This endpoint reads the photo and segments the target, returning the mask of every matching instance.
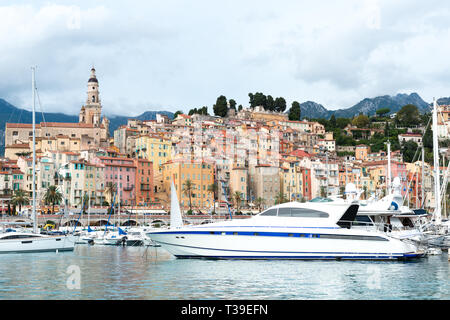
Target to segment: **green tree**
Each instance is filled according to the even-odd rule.
[[[283,192],[280,191],[276,196],[275,199],[275,204],[281,204],[289,201],[285,196],[283,193]]]
[[[288,115],[289,120],[294,121],[299,121],[301,117],[301,110],[299,102],[295,101],[291,103],[293,104],[289,110]]]
[[[230,109],[234,109],[236,112],[236,101],[233,99],[229,99],[228,104],[229,102]]]
[[[240,212],[240,210],[243,194],[241,192],[237,191],[235,191],[233,195],[233,197],[236,209],[236,212]]]
[[[261,197],[257,197],[259,198],[255,199],[255,203],[254,203],[260,212],[261,212],[261,210],[265,202],[265,200]]]
[[[331,118],[330,116],[329,124],[332,129],[336,128],[337,127],[337,123],[336,118],[334,114],[332,114]]]
[[[222,95],[218,97],[216,101],[216,104],[214,104],[213,109],[215,115],[220,117],[224,117],[227,115],[228,111],[228,107],[227,100],[225,96]]]
[[[336,120],[336,124],[338,128],[343,129],[349,124],[352,122],[351,119],[345,118],[337,118]]]
[[[353,125],[359,128],[365,128],[369,125],[370,121],[367,115],[360,114],[352,120],[352,125]]]
[[[248,94],[249,98],[249,104],[251,108],[254,108],[255,104],[254,100],[254,96],[253,93],[250,93]]]
[[[389,123],[390,122],[386,121],[384,129],[384,135],[385,137],[389,137],[390,130],[389,125]]]
[[[54,205],[60,203],[62,199],[62,195],[57,188],[57,186],[53,185],[47,188],[45,193],[43,197],[44,202],[46,205],[51,204],[52,206],[52,213],[54,213]]]
[[[396,119],[397,123],[401,126],[408,127],[412,126],[419,125],[421,121],[420,114],[418,109],[415,105],[409,104],[408,104],[404,106],[397,112],[396,117]]]
[[[274,111],[275,109],[275,101],[271,95],[269,95],[267,96],[266,105],[266,109],[270,111]]]
[[[173,118],[174,119],[176,119],[179,114],[183,114],[184,113],[180,110],[179,110],[175,112]]]
[[[274,111],[280,112],[284,112],[286,109],[286,101],[283,97],[279,97],[275,99],[274,107]]]
[[[25,191],[21,190],[16,190],[15,193],[12,198],[11,201],[12,204],[19,207],[19,211],[21,211],[22,207],[22,205],[26,205],[30,203],[28,196],[27,196]]]
[[[194,108],[189,111],[188,115],[200,114],[203,115],[209,115],[208,111],[208,107],[206,106],[201,107],[203,108]]]
[[[327,196],[326,190],[325,186],[321,186],[320,189],[320,195],[322,198],[326,198]]]
[[[406,162],[410,163],[418,159],[413,159],[415,154],[418,147],[417,143],[413,141],[408,141],[404,143],[403,143],[401,147],[401,149],[403,156],[403,160]]]
[[[425,148],[432,149],[433,147],[433,136],[431,128],[430,127],[432,126],[428,126],[425,132],[423,139],[423,144]]]
[[[183,184],[183,192],[187,197],[188,195],[189,201],[189,206],[191,213],[192,211],[192,190],[193,190],[195,185],[191,180],[187,179]]]
[[[260,92],[256,92],[253,97],[253,106],[251,107],[262,106],[265,110],[267,107],[267,98],[264,94]]]
[[[381,108],[377,110],[376,111],[377,116],[382,117],[386,115],[390,112],[390,109],[388,108]]]
[[[82,206],[81,211],[82,209],[82,212],[86,213],[89,207],[90,197],[87,192],[85,192],[82,199],[81,199],[80,203]]]

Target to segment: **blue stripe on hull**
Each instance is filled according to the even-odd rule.
[[[50,252],[57,252],[55,251],[61,252],[70,251],[74,251],[74,247],[70,247],[72,248],[51,249],[46,249],[28,250],[9,251],[0,251],[0,254],[25,253],[31,253]]]
[[[424,255],[418,254],[416,255],[392,256],[338,256],[340,255],[332,256],[204,256],[182,255],[175,255],[175,257],[183,259],[205,259],[224,260],[228,259],[245,260],[295,260],[395,260],[410,259],[419,258]]]
[[[354,260],[358,259],[363,260],[383,260],[406,259],[421,258],[425,254],[419,253],[371,253],[363,252],[359,253],[355,252],[300,252],[278,251],[251,251],[245,250],[225,249],[209,248],[181,245],[180,245],[156,241],[158,243],[169,246],[189,248],[203,250],[207,250],[249,253],[248,255],[237,256],[229,255],[210,255],[206,256],[198,255],[174,255],[178,258],[197,258],[220,259],[293,259],[297,260],[304,259],[315,259],[319,260],[330,259],[345,259]],[[256,253],[269,254],[279,253],[282,254],[294,254],[293,256],[273,255],[251,255]],[[311,254],[325,254],[322,256],[314,255],[308,256]]]

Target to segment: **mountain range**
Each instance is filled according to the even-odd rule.
[[[376,110],[383,108],[389,108],[391,113],[398,112],[405,104],[412,104],[416,105],[421,113],[429,112],[431,104],[423,100],[417,93],[405,94],[400,93],[394,96],[385,95],[372,98],[365,98],[353,106],[344,109],[330,110],[322,105],[312,101],[307,101],[300,104],[301,110],[301,117],[316,118],[322,118],[329,119],[333,114],[337,117],[350,118],[361,113],[370,116],[375,114]],[[0,98],[0,154],[3,154],[4,148],[4,135],[5,125],[7,122],[16,123],[32,123],[32,112],[18,108]],[[147,111],[135,117],[115,115],[117,116],[108,116],[110,123],[110,131],[111,135],[119,126],[126,124],[129,118],[135,118],[139,120],[155,120],[157,113],[166,114],[169,118],[173,118],[174,113],[166,111]],[[36,124],[42,121],[51,122],[78,122],[78,115],[68,115],[61,113],[46,113],[36,112]],[[437,99],[438,104],[450,104],[450,97]]]
[[[417,93],[405,94],[399,94],[393,96],[386,95],[373,98],[365,98],[353,106],[345,109],[329,110],[322,105],[315,102],[309,101],[300,104],[301,112],[301,117],[316,118],[322,118],[329,119],[334,114],[336,118],[351,118],[361,113],[370,116],[375,115],[376,111],[381,108],[390,108],[390,114],[395,113],[401,109],[404,105],[411,104],[416,105],[421,113],[430,112],[430,103],[425,102]],[[437,102],[444,105],[450,98],[440,98]]]

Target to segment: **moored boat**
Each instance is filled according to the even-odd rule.
[[[359,208],[358,204],[335,206],[318,203],[306,203],[290,202],[271,207],[257,216],[246,219],[232,220],[202,225],[147,232],[153,241],[159,244],[175,256],[181,258],[250,259],[363,259],[386,260],[416,258],[424,255],[413,242],[393,238],[382,232],[355,228],[351,228]]]

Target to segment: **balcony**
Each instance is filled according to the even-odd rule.
[[[127,186],[122,189],[125,191],[132,191],[134,187],[134,185],[130,185],[132,186]]]

